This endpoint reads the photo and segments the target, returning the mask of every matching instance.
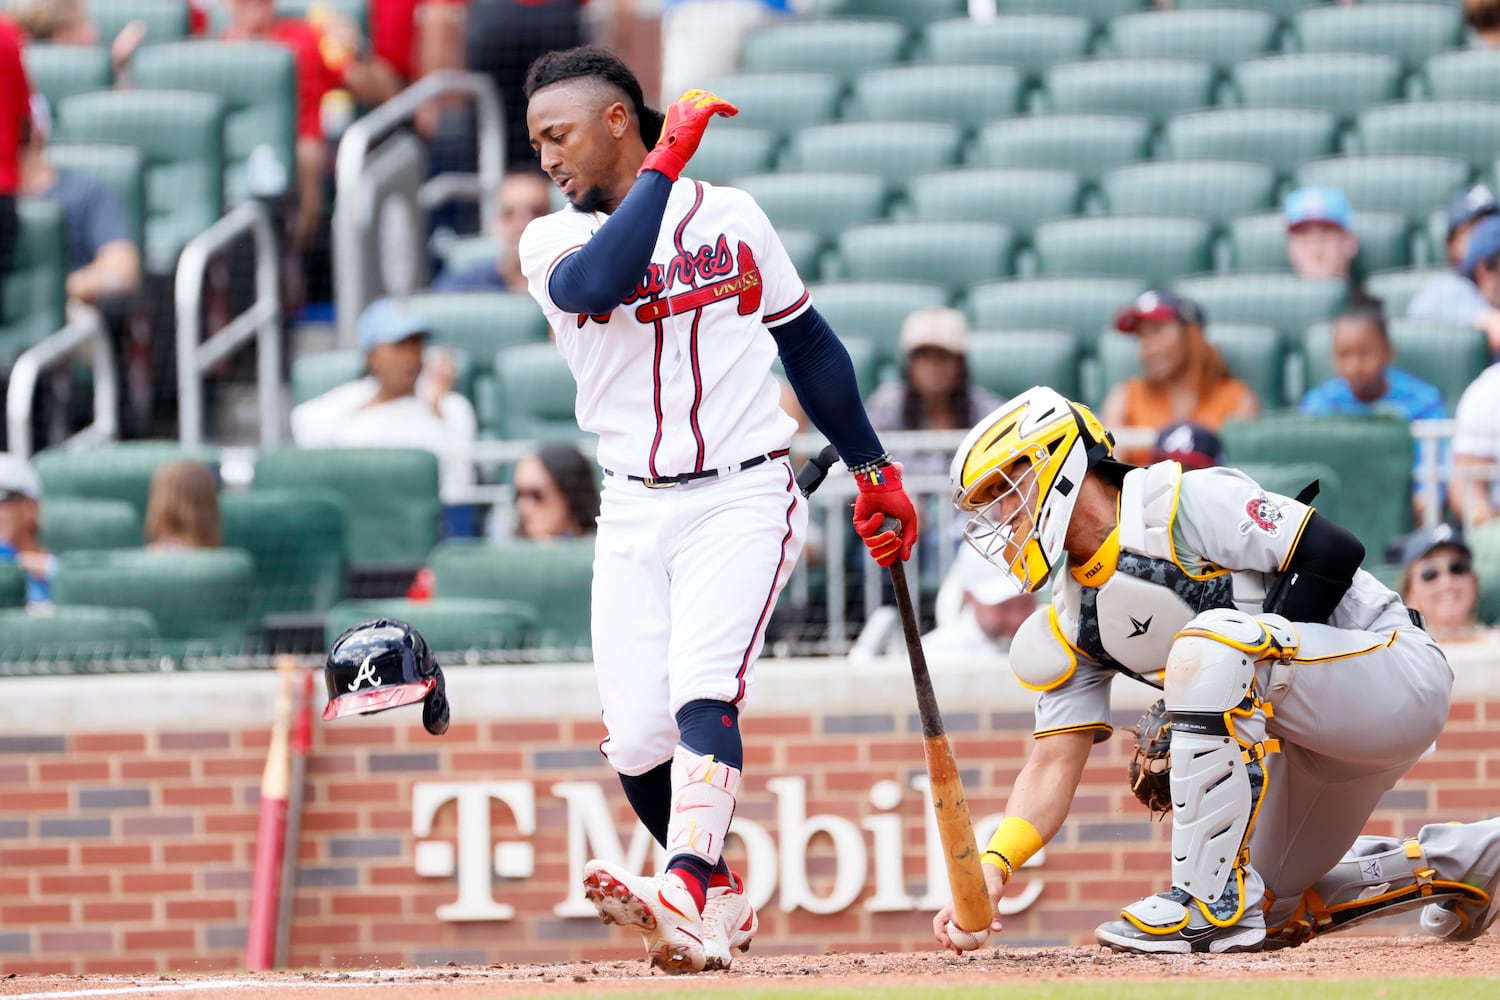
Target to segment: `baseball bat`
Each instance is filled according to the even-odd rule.
[[[312,670],[299,668],[297,672],[295,715],[290,747],[291,757],[283,856],[279,875],[278,908],[274,954],[274,968],[286,968],[289,963],[291,938],[299,858],[301,819],[304,802],[307,759],[310,747],[312,724],[312,698],[314,675]]]
[[[276,665],[279,682],[272,733],[261,784],[255,860],[253,866],[246,948],[246,967],[254,971],[272,968],[278,907],[277,900],[287,821],[287,798],[290,781],[289,745],[296,660],[290,656],[280,656]]]
[[[924,754],[935,815],[954,907],[954,923],[963,931],[976,932],[990,928],[992,911],[960,772],[945,729],[930,677],[902,560],[891,562],[889,570],[907,648],[924,738]]]

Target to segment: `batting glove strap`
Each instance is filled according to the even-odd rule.
[[[661,172],[674,182],[679,179],[688,162],[696,151],[709,121],[715,115],[732,117],[739,112],[736,106],[709,92],[695,89],[687,91],[667,109],[661,135],[656,145],[644,158],[639,173],[654,170]]]

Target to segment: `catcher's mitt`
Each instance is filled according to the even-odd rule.
[[[1170,722],[1163,698],[1158,699],[1141,718],[1135,731],[1136,739],[1133,756],[1128,765],[1130,788],[1136,796],[1151,812],[1153,818],[1161,818],[1172,811],[1172,801],[1170,787]]]

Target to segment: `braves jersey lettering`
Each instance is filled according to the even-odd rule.
[[[579,387],[575,408],[580,428],[599,435],[598,462],[613,472],[646,477],[665,477],[731,466],[787,446],[796,424],[779,409],[780,388],[770,371],[778,350],[768,328],[791,321],[809,307],[806,290],[768,219],[747,193],[683,178],[673,185],[655,248],[637,287],[608,315],[582,316],[561,310],[551,299],[547,285],[555,267],[587,242],[607,217],[567,208],[531,223],[522,238],[519,257],[533,297],[540,303]]]

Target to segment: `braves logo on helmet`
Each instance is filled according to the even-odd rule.
[[[448,728],[449,714],[443,674],[423,636],[408,623],[393,619],[371,619],[349,628],[334,642],[325,665],[325,679],[329,701],[322,716],[326,720],[379,712],[411,704],[423,704],[423,725],[436,736]]]
[[[1284,517],[1282,504],[1273,503],[1263,493],[1249,499],[1245,507],[1247,517],[1238,524],[1239,534],[1245,535],[1254,530],[1259,530],[1273,538],[1278,537]]]

